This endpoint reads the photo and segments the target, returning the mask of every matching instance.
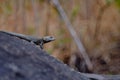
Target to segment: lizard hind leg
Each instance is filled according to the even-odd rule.
[[[30,43],[35,44],[33,41],[30,41]]]

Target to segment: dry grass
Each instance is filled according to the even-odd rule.
[[[114,4],[112,4],[108,7],[106,8],[102,14],[99,14],[102,7],[106,5],[104,0],[98,0],[90,1],[90,3],[87,7],[85,0],[77,0],[71,1],[73,0],[67,1],[61,0],[62,5],[66,12],[74,27],[82,41],[86,49],[88,54],[92,60],[94,65],[99,67],[94,70],[95,73],[120,73],[120,72],[119,68],[118,71],[113,68],[120,66],[120,64],[113,64],[120,60],[120,57],[113,58],[114,55],[119,55],[120,49],[120,43],[119,45],[120,39],[120,14],[118,10]],[[45,49],[50,53],[54,53],[52,55],[56,57],[69,64],[69,60],[74,53],[78,51],[76,46],[70,35],[65,27],[65,26],[64,22],[60,19],[60,17],[55,9],[50,5],[45,2],[41,2],[39,6],[38,15],[39,13],[39,27],[38,31],[39,35],[37,36],[43,36],[48,34],[56,37],[56,41],[47,45],[45,45]],[[31,3],[26,1],[26,9],[25,7],[26,13],[26,31],[23,25],[23,23],[21,17],[22,15],[20,10],[18,9],[21,7],[18,7],[17,18],[16,20],[15,6],[11,4],[12,8],[12,9],[9,14],[4,14],[7,13],[1,10],[5,8],[4,7],[0,7],[1,18],[0,21],[0,30],[6,30],[23,33],[28,34],[35,35],[36,30],[34,26],[34,14],[31,5]],[[102,61],[104,61],[106,65],[101,64]],[[101,19],[98,18],[99,15],[101,15]],[[105,68],[109,67],[110,69],[108,70]],[[1,4],[5,2],[2,0],[2,3],[0,3]],[[104,71],[103,67],[105,67]],[[97,34],[97,36],[94,35]],[[98,26],[97,28],[95,27]]]

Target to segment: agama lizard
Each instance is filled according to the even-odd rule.
[[[37,38],[32,36],[20,34],[18,33],[9,32],[5,31],[0,31],[1,32],[9,35],[14,36],[27,41],[29,42],[33,42],[34,44],[39,45],[42,50],[43,48],[43,46],[44,44],[55,40],[55,38],[51,36],[46,36],[42,38]]]

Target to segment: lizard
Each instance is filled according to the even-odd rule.
[[[5,31],[0,31],[1,32],[7,34],[11,36],[14,36],[27,41],[29,42],[33,42],[34,44],[39,45],[42,50],[43,48],[43,46],[44,44],[55,40],[55,38],[51,36],[46,36],[41,38],[37,38],[33,36],[25,35],[18,33],[11,32]]]

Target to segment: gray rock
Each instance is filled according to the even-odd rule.
[[[3,33],[0,33],[0,80],[91,80],[89,79],[77,72],[73,70],[66,65],[49,55],[44,51],[38,47],[34,44],[18,38],[17,37],[13,37]]]

